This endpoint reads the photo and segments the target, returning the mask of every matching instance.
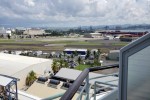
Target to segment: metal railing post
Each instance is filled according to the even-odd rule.
[[[86,85],[87,83],[86,89],[86,93],[87,95],[86,100],[89,100],[89,86],[90,88],[89,79],[89,72],[86,78]]]
[[[18,89],[17,84],[17,80],[15,80],[16,92],[15,97],[16,95],[16,100],[18,100],[18,91],[17,87]]]
[[[69,88],[61,98],[60,100],[71,100],[78,90],[80,86],[81,86],[83,81],[86,80],[87,85],[85,89],[86,90],[85,93],[86,93],[85,100],[89,100],[90,99],[89,94],[90,87],[89,80],[90,80],[89,77],[89,72],[91,72],[101,70],[113,68],[119,68],[119,64],[115,64],[111,65],[102,66],[98,67],[100,66],[95,67],[87,68],[82,71],[82,72],[77,78],[74,82],[70,88],[69,86]],[[94,79],[96,78],[91,78],[91,80]]]
[[[77,78],[75,82],[73,83],[71,87],[69,87],[69,88],[61,98],[60,100],[71,100],[81,85],[85,79],[88,75],[89,71],[89,69],[85,69]],[[88,80],[89,80],[89,79],[88,78]]]
[[[8,96],[9,100],[12,100],[10,92],[10,84],[6,87],[8,88],[7,93],[9,92],[9,98]]]
[[[94,82],[94,100],[96,100],[96,82]]]

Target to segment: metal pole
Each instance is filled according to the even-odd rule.
[[[73,96],[74,96],[78,89],[81,85],[83,81],[84,81],[87,76],[89,72],[89,69],[85,69],[77,78],[76,80],[70,88],[69,86],[69,88],[61,98],[60,100],[71,100]]]
[[[8,86],[8,91],[6,91],[6,95],[9,91],[9,98],[8,96],[9,100],[12,100],[10,93],[10,83]]]
[[[94,82],[94,100],[96,100],[96,82]]]
[[[80,93],[77,99],[78,100],[82,100],[82,96],[85,89],[87,85],[88,84],[85,84]]]
[[[16,92],[16,100],[18,100],[18,93],[17,84],[17,80],[15,80]]]
[[[82,96],[83,94],[84,88],[83,88],[80,93],[79,96],[80,97],[76,99],[78,100],[82,100]]]
[[[83,95],[82,93],[79,100],[82,100],[82,95]]]
[[[86,82],[87,86],[86,87],[86,91],[87,95],[86,100],[89,100],[89,85],[90,87],[89,80],[89,72],[86,78]]]

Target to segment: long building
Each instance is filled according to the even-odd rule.
[[[102,34],[100,33],[88,33],[83,35],[85,36],[83,37],[88,38],[101,38],[102,36]]]
[[[139,37],[140,37],[148,33],[149,32],[137,32],[139,31],[135,32],[131,32],[121,31],[104,31],[102,32],[101,33],[101,34],[106,35],[110,35],[115,36],[120,35],[129,34],[135,36],[135,35]]]
[[[26,35],[42,35],[46,32],[44,30],[38,29],[27,29],[29,30],[25,30],[23,34]]]
[[[71,48],[67,48],[63,51],[67,54],[70,55],[74,53],[75,52],[79,53],[78,54],[78,55],[85,56],[86,56],[87,50],[88,49],[75,49]]]
[[[37,75],[38,76],[42,75],[45,73],[43,72],[47,70],[51,71],[51,68],[52,60],[39,58],[29,57],[17,55],[8,54],[0,53],[0,74],[11,76],[17,78],[21,80],[18,83],[18,87],[22,89],[25,84],[25,80],[29,72],[33,70]]]

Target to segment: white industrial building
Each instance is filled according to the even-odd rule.
[[[112,60],[119,61],[119,54],[120,50],[110,50],[109,54],[108,55],[108,60]]]
[[[51,71],[51,68],[52,60],[40,58],[29,57],[17,55],[13,55],[9,54],[0,53],[0,74],[11,76],[17,78],[21,79],[20,80],[18,83],[18,87],[22,89],[25,84],[25,80],[29,72],[33,70],[36,74],[37,76],[44,75],[44,71],[45,72]]]
[[[89,34],[85,34],[84,37],[89,38],[101,38],[102,36],[102,34],[100,33],[87,33]]]
[[[8,30],[4,28],[0,28],[0,35],[6,36],[9,35],[11,36],[11,30]]]
[[[29,29],[25,30],[23,34],[26,35],[42,35],[46,32],[44,30],[40,29]]]

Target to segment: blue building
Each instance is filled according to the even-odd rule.
[[[71,49],[73,48],[70,49],[68,48],[63,51],[68,55],[74,54],[74,52],[78,52],[76,53],[81,56],[86,56],[87,52],[87,49]]]

